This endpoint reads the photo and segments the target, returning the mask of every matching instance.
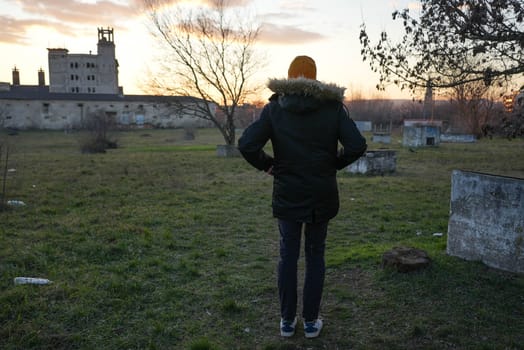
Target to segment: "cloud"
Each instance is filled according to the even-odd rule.
[[[159,4],[159,5],[168,6],[180,4],[181,5],[201,6],[202,5],[210,7],[217,3],[217,0],[151,0],[151,2]],[[226,8],[245,7],[253,3],[253,0],[224,0],[223,6]],[[142,0],[130,0],[136,2],[142,2]]]
[[[245,7],[252,3],[254,1],[252,0],[226,0],[223,4],[227,7]],[[209,1],[204,1],[212,5],[215,1],[216,0],[207,0]]]
[[[24,18],[9,16],[0,14],[0,26],[2,30],[0,34],[0,42],[25,45],[29,42],[28,33],[31,27],[39,26],[72,36],[79,36],[84,34],[87,27],[91,28],[102,26],[112,26],[140,15],[139,0],[131,0],[126,4],[105,0],[92,3],[88,3],[77,0],[18,0],[9,6],[16,4],[22,12]],[[120,24],[120,29],[124,25]]]
[[[9,4],[4,9],[0,9],[0,43],[4,43],[24,45],[30,44],[29,32],[32,27],[38,26],[74,37],[80,37],[100,26],[116,27],[120,30],[126,30],[126,22],[142,15],[143,7],[143,0],[102,0],[86,2],[82,0],[4,0]],[[312,10],[305,1],[282,1],[279,5],[278,12],[263,15],[262,26],[260,38],[261,42],[276,44],[289,44],[309,42],[325,39],[324,35],[314,32],[301,29],[299,25],[291,25],[289,22],[297,18],[297,12],[308,12]],[[226,0],[226,7],[247,7],[254,0]],[[202,4],[210,4],[215,0],[190,0],[193,5],[196,1]],[[158,0],[172,3],[183,2],[182,0]],[[289,23],[283,24],[268,23],[275,21],[284,20]],[[6,14],[13,12],[21,12],[16,17]],[[15,6],[17,7],[17,11],[9,11]]]
[[[316,10],[308,5],[312,2],[308,1],[302,0],[283,0],[285,1],[281,1],[279,5],[280,9],[284,10],[299,11],[314,11]]]
[[[414,10],[419,10],[422,8],[422,4],[420,2],[412,1],[400,1],[392,0],[394,1],[390,1],[389,5],[392,9],[399,10],[407,8],[407,9]]]
[[[418,2],[411,2],[408,4],[408,8],[412,10],[421,10],[422,8],[422,4]]]
[[[323,40],[327,38],[327,36],[316,31],[312,31],[300,28],[311,28],[311,21],[315,21],[318,10],[311,6],[311,1],[299,0],[282,0],[274,7],[273,12],[261,14],[258,17],[261,23],[261,31],[259,39],[263,43],[282,45],[287,45],[300,44]]]
[[[275,12],[273,13],[267,13],[261,14],[257,16],[258,19],[263,22],[268,21],[272,21],[270,22],[281,20],[291,20],[296,18],[296,14],[289,13],[283,12]]]
[[[28,28],[35,26],[48,26],[49,22],[44,20],[18,20],[11,17],[0,15],[0,27],[3,29],[0,32],[0,43],[19,44],[26,45],[30,43],[29,38],[25,34]]]
[[[18,0],[22,10],[29,15],[36,15],[42,18],[46,18],[62,22],[69,22],[85,24],[92,24],[96,23],[113,24],[116,18],[127,18],[136,16],[139,14],[138,10],[130,5],[130,3],[124,4],[114,2],[106,0],[98,1],[95,3],[88,3],[75,0]]]
[[[326,38],[323,34],[317,33],[300,29],[296,27],[285,25],[278,25],[265,22],[262,25],[259,39],[261,43],[278,44],[286,45],[299,44],[322,40]]]
[[[307,2],[303,1],[280,1],[278,5],[272,8],[272,12],[261,13],[257,14],[258,21],[264,22],[270,22],[274,23],[277,22],[284,23],[287,25],[299,23],[308,23],[304,18],[309,16],[318,14],[318,10],[314,8],[307,5]]]

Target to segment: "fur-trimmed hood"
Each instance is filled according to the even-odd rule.
[[[333,100],[343,102],[345,89],[334,84],[326,83],[316,80],[308,79],[301,77],[297,78],[287,79],[270,79],[267,85],[270,90],[279,95],[300,95],[312,97],[320,101]]]

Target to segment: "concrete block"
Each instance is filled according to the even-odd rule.
[[[382,175],[390,173],[394,173],[396,169],[396,151],[392,150],[377,150],[375,151],[367,151],[365,155],[347,167],[347,171],[354,174],[377,175]]]
[[[441,134],[440,136],[440,140],[441,142],[454,143],[474,143],[477,141],[475,136],[471,134]]]
[[[216,155],[219,157],[239,157],[242,155],[241,154],[237,147],[233,145],[217,145],[216,148]]]
[[[454,170],[452,174],[452,182],[450,208],[450,215],[448,227],[447,254],[468,260],[481,261],[491,267],[518,273],[524,273],[524,179],[498,176],[494,175]]]
[[[354,121],[356,125],[360,132],[368,132],[372,130],[372,122],[370,121]]]
[[[391,144],[391,136],[390,134],[374,133],[372,137],[372,142],[376,143]]]
[[[442,121],[422,120],[405,120],[403,127],[403,140],[402,144],[405,146],[410,147],[438,146],[440,142],[440,138],[442,123]]]

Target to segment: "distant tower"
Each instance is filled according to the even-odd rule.
[[[45,86],[45,74],[41,67],[38,72],[38,85],[41,86]]]
[[[431,79],[427,81],[426,88],[425,96],[423,106],[423,119],[432,119],[433,115],[433,91]]]
[[[104,55],[106,54],[114,56],[115,52],[114,37],[114,30],[111,28],[103,29],[105,28],[98,28],[98,55]]]
[[[69,81],[65,78],[68,77],[69,70],[68,61],[68,50],[61,48],[48,48],[48,59],[49,81],[49,92],[69,92],[67,89],[69,85]]]
[[[98,38],[97,51],[98,55],[97,59],[98,63],[98,75],[103,86],[99,86],[100,93],[118,93],[118,62],[115,57],[114,32],[112,28],[98,28]]]
[[[20,85],[20,75],[18,70],[15,65],[12,71],[12,77],[13,85]]]

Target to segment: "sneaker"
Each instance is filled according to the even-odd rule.
[[[290,337],[294,335],[297,322],[297,318],[295,317],[293,321],[292,321],[281,319],[280,324],[280,332],[281,336],[286,337]]]
[[[323,326],[323,323],[321,319],[316,319],[316,320],[309,322],[304,322],[304,329],[305,337],[308,338],[313,338],[318,337]]]

